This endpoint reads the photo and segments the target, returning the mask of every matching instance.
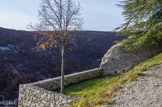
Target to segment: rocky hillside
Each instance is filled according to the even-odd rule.
[[[18,89],[18,85],[20,84],[32,82],[49,78],[55,77],[60,75],[60,70],[61,60],[60,51],[58,48],[54,48],[49,50],[35,50],[36,44],[38,40],[39,39],[35,39],[35,34],[31,32],[23,31],[19,31],[8,29],[0,28],[0,100],[4,100],[8,99],[9,100],[17,98]],[[123,39],[126,37],[120,36],[114,36],[116,32],[108,32],[88,31],[82,31],[78,34],[76,42],[78,47],[74,47],[72,51],[68,50],[69,49],[66,50],[65,65],[65,73],[68,74],[85,70],[97,67],[99,67],[101,60],[101,59],[106,52],[114,43],[114,41]]]

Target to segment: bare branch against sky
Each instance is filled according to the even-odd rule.
[[[86,30],[101,30],[108,31],[112,30],[117,27],[121,24],[123,23],[123,18],[121,15],[122,9],[116,6],[116,4],[121,0],[73,0],[80,3],[82,7],[82,9],[81,13],[85,23],[84,22],[83,29]],[[40,5],[40,1],[42,0],[0,0],[0,12],[1,14],[0,27],[2,27],[20,30],[26,30],[26,24],[27,26],[30,22],[34,22],[37,21],[37,13]]]

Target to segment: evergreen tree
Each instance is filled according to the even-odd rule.
[[[142,46],[149,47],[157,47],[161,46],[162,48],[162,0],[125,0],[118,4],[124,11],[122,13],[125,18],[125,23],[119,27],[115,29],[120,30],[120,33],[128,36],[128,40],[127,38],[123,43],[126,49],[131,50],[137,49]]]

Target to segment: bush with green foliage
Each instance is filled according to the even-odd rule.
[[[162,45],[162,0],[125,0],[118,4],[119,7],[123,8],[123,12],[122,13],[125,18],[125,23],[120,26],[121,27],[116,28],[116,30],[120,30],[120,33],[128,36],[128,40],[127,38],[123,43],[126,49],[131,50],[137,49],[141,47],[141,46],[148,47],[161,47]]]

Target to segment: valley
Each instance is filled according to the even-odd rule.
[[[12,100],[18,97],[18,90],[19,84],[24,84],[55,77],[60,76],[61,56],[60,49],[58,48],[53,48],[45,50],[38,49],[36,48],[36,44],[41,36],[36,34],[32,32],[24,31],[19,31],[10,29],[0,28],[0,100]],[[126,38],[125,36],[114,36],[117,34],[114,32],[92,31],[80,31],[76,37],[76,42],[77,46],[72,46],[72,50],[66,49],[65,53],[65,74],[69,74],[86,70],[94,68],[99,67],[101,60],[101,59],[108,49],[113,45],[114,45],[114,41],[119,41]]]

